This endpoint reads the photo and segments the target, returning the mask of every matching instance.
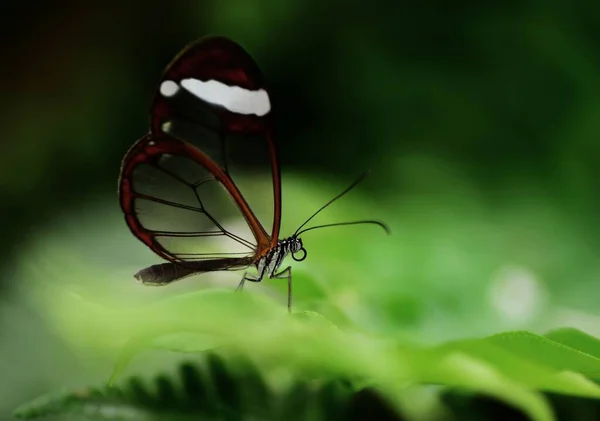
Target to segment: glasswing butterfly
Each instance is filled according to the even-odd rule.
[[[243,48],[227,38],[212,36],[197,41],[184,48],[166,68],[150,108],[150,131],[133,145],[123,158],[119,180],[119,198],[126,222],[133,234],[153,251],[168,262],[151,266],[136,273],[135,278],[147,285],[165,285],[188,276],[215,271],[242,270],[254,265],[258,274],[253,278],[245,272],[237,289],[242,289],[245,281],[260,282],[264,277],[288,279],[288,309],[291,309],[292,285],[291,267],[280,270],[284,258],[290,253],[295,261],[303,261],[307,254],[299,235],[309,230],[331,226],[358,224],[377,224],[389,232],[388,227],[380,221],[366,220],[320,225],[302,229],[313,217],[363,180],[364,174],[344,191],[320,208],[289,237],[279,241],[281,214],[281,181],[278,157],[271,133],[271,103],[262,74],[255,62]],[[246,146],[244,156],[252,160],[258,145],[264,147],[270,168],[273,191],[273,221],[270,235],[265,229],[234,180],[228,155],[232,145]],[[215,197],[224,195],[235,205],[233,210],[242,216],[254,241],[233,232],[214,211],[220,212],[223,203]],[[231,252],[214,252],[223,249],[226,242]],[[234,247],[243,251],[234,252]]]

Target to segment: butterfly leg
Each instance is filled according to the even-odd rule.
[[[247,272],[244,272],[244,274],[242,278],[235,291],[241,291],[243,288],[245,281],[258,282],[260,282],[260,279],[256,278],[249,277],[247,274]]]
[[[279,279],[287,279],[288,285],[288,312],[292,313],[291,312],[292,300],[292,281],[291,266],[288,266],[287,268],[276,274],[272,277]]]

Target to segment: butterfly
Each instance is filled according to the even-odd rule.
[[[292,303],[292,274],[290,265],[282,269],[284,259],[290,254],[295,261],[303,261],[308,256],[300,235],[310,230],[337,225],[366,224],[379,225],[389,233],[388,225],[376,220],[344,222],[303,228],[312,218],[363,180],[364,175],[314,213],[289,237],[279,240],[281,217],[281,176],[277,151],[272,136],[271,100],[261,71],[249,54],[238,44],[225,37],[211,36],[199,40],[185,47],[166,68],[150,107],[150,131],[131,147],[122,161],[119,179],[118,196],[126,223],[133,234],[156,254],[167,261],[141,270],[133,276],[146,285],[165,285],[189,276],[209,272],[247,269],[253,266],[257,272],[255,276],[244,273],[237,289],[242,289],[246,281],[260,282],[264,277],[286,279],[288,286],[288,310]],[[272,182],[273,219],[270,234],[264,227],[234,180],[228,152],[232,144],[245,147],[244,156],[251,160],[260,153],[256,145],[261,146],[268,161]],[[214,206],[215,189],[235,204],[235,210],[243,219],[252,236],[250,240],[226,227],[219,213],[220,206]],[[242,251],[216,252],[224,243],[234,246]]]

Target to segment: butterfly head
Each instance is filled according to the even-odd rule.
[[[302,261],[306,258],[307,254],[306,250],[303,245],[302,239],[298,238],[297,235],[294,235],[282,241],[287,253],[292,253],[292,258],[296,261]]]

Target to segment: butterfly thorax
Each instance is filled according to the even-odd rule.
[[[293,254],[298,252],[304,250],[302,240],[292,235],[291,237],[278,241],[277,245],[269,250],[266,254],[257,260],[256,265],[258,272],[258,279],[260,280],[265,276],[272,277],[276,275],[287,254]],[[303,257],[297,260],[303,260]]]

